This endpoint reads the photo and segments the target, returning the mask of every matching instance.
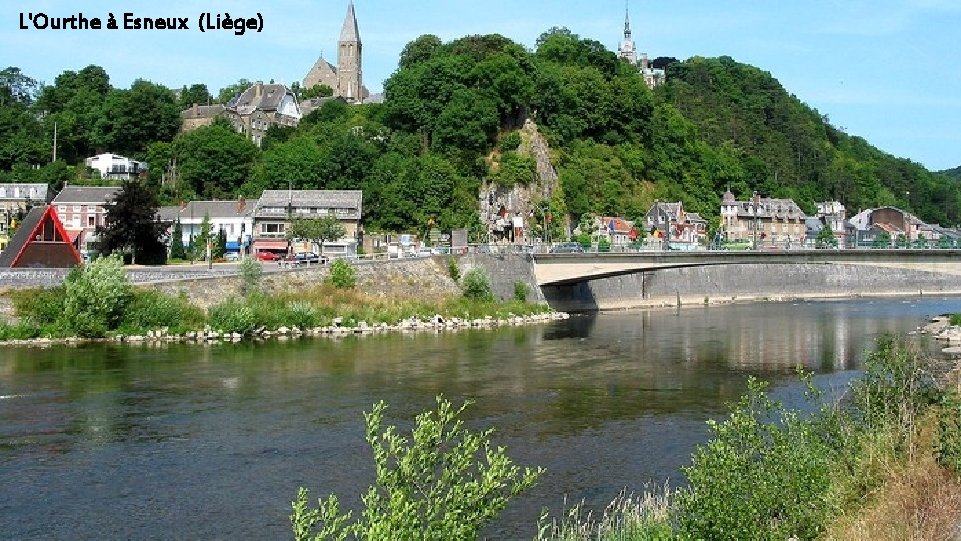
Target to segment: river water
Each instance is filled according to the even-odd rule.
[[[799,363],[817,372],[819,385],[838,392],[854,376],[865,351],[881,332],[909,332],[933,315],[961,310],[959,298],[922,298],[718,306],[580,316],[543,326],[482,331],[213,346],[172,345],[161,347],[96,346],[0,350],[0,537],[12,539],[290,539],[289,504],[299,485],[311,488],[314,497],[334,492],[350,507],[359,507],[359,495],[373,479],[370,453],[364,440],[363,412],[381,398],[390,404],[386,422],[409,427],[414,414],[430,408],[437,393],[458,401],[475,400],[466,417],[471,428],[496,427],[495,439],[518,463],[548,468],[538,487],[516,500],[487,534],[491,539],[531,539],[542,507],[559,513],[567,502],[584,501],[590,509],[600,509],[622,490],[639,491],[652,484],[683,484],[679,468],[688,463],[693,447],[707,438],[705,419],[723,416],[726,403],[737,399],[751,373],[771,381],[776,395],[790,402],[801,394],[793,369]]]

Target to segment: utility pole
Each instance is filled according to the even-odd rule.
[[[57,128],[58,130],[57,122],[54,123],[53,147],[52,162],[56,162],[57,158],[57,135],[58,137]]]

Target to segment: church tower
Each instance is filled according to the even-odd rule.
[[[336,95],[341,96],[352,102],[362,102],[366,98],[362,78],[362,44],[359,33],[353,2],[349,3],[346,17],[338,44],[338,88],[334,90]]]
[[[632,37],[632,33],[630,23],[628,7],[626,5],[625,14],[625,24],[624,37],[619,50],[619,57],[628,61],[633,65],[637,63],[637,58],[635,42]]]

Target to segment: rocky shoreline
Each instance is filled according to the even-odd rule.
[[[927,335],[939,342],[943,342],[947,345],[941,349],[946,358],[932,361],[936,379],[943,385],[958,385],[961,390],[961,326],[951,325],[949,315],[942,315],[933,318],[924,326],[918,328],[913,334]]]
[[[259,328],[247,334],[223,332],[207,327],[202,330],[192,331],[182,334],[170,334],[168,329],[151,330],[145,335],[118,335],[106,338],[83,338],[79,337],[57,338],[39,338],[23,340],[0,341],[0,347],[45,347],[94,343],[161,344],[168,343],[190,343],[199,344],[234,343],[250,340],[256,341],[327,337],[334,338],[394,333],[443,332],[454,332],[471,329],[480,330],[531,325],[569,319],[570,315],[564,312],[551,312],[524,316],[512,315],[498,320],[490,316],[476,319],[446,318],[438,315],[425,319],[413,317],[394,325],[384,323],[372,324],[362,321],[353,326],[345,326],[343,318],[335,318],[330,326],[301,329],[297,327],[283,327],[276,329]]]

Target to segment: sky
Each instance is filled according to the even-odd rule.
[[[633,33],[639,51],[678,58],[727,56],[770,72],[788,90],[851,135],[861,136],[884,151],[937,170],[961,166],[961,70],[956,56],[961,49],[961,0],[676,0],[672,1],[628,0]],[[3,0],[0,6],[0,67],[17,66],[28,76],[51,85],[58,74],[93,64],[104,67],[115,87],[127,88],[138,77],[174,88],[205,83],[212,93],[242,78],[291,84],[302,79],[321,54],[336,64],[336,49],[348,0],[150,0]],[[394,71],[403,46],[422,34],[437,34],[444,42],[473,34],[499,33],[531,49],[541,32],[558,25],[615,50],[623,34],[625,0],[482,0],[355,0],[355,6],[364,48],[364,81],[375,92]],[[29,13],[61,18],[82,13],[86,18],[117,16],[120,30],[38,30],[31,25]],[[259,13],[263,21],[262,32],[198,31],[201,13],[256,18]],[[123,30],[124,12],[140,17],[187,18],[188,30]],[[20,29],[21,14],[29,29]]]

